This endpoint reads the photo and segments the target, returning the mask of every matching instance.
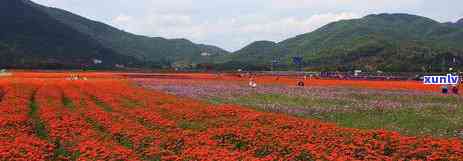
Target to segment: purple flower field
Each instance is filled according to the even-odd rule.
[[[140,85],[150,89],[166,92],[174,95],[193,98],[216,103],[237,104],[263,111],[285,113],[297,116],[319,119],[337,123],[344,126],[359,128],[393,130],[412,135],[460,136],[463,128],[463,98],[460,96],[444,95],[437,93],[417,91],[364,89],[349,87],[319,87],[315,86],[303,87],[293,87],[282,85],[259,85],[255,88],[250,88],[246,82],[235,82],[215,80],[164,79],[134,79]]]

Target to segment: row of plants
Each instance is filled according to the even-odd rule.
[[[38,79],[17,79],[11,78],[1,84],[5,94],[1,102],[0,115],[0,152],[1,160],[13,160],[21,157],[28,160],[458,160],[463,157],[463,142],[456,138],[435,138],[427,136],[405,136],[398,133],[385,130],[363,130],[352,128],[347,128],[313,119],[304,119],[281,114],[262,112],[237,105],[213,104],[185,97],[180,97],[157,91],[146,90],[126,80],[112,78],[83,80],[73,80],[42,78]]]

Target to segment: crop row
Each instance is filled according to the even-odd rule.
[[[129,81],[114,79],[96,79],[88,81],[69,81],[54,79],[46,79],[11,81],[0,80],[0,90],[3,94],[0,104],[0,160],[8,160],[21,158],[31,160],[440,160],[460,160],[463,156],[463,142],[458,139],[441,139],[429,137],[409,137],[385,130],[363,130],[339,127],[334,124],[326,123],[316,120],[303,119],[280,114],[260,112],[235,105],[214,105],[188,98],[182,98],[160,92],[150,91],[136,86]]]
[[[357,159],[362,160],[366,159],[379,160],[420,159],[425,160],[440,159],[457,160],[463,155],[461,139],[439,139],[428,137],[410,137],[402,136],[397,133],[380,130],[363,130],[344,128],[314,120],[305,120],[283,115],[258,112],[234,105],[211,105],[201,102],[185,98],[180,98],[156,92],[151,92],[125,84],[107,82],[107,86],[103,86],[99,89],[114,98],[127,98],[141,102],[138,106],[144,106],[160,113],[162,117],[176,122],[177,127],[184,129],[182,133],[178,133],[176,137],[182,144],[179,155],[183,158],[193,158],[200,159],[206,156],[217,159],[227,157],[232,160],[237,159],[242,160],[271,159],[290,159],[305,158],[334,160],[339,159]],[[114,83],[120,86],[109,86]],[[188,135],[181,135],[187,131]],[[168,136],[176,134],[167,133]],[[111,102],[123,102],[117,100]]]
[[[2,98],[0,104],[0,160],[44,160],[51,158],[51,156],[54,146],[39,138],[35,133],[34,126],[30,119],[30,111],[31,99],[38,85],[34,83],[14,82],[2,82]]]

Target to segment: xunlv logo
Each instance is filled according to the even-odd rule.
[[[449,85],[449,84],[453,85],[458,84],[460,80],[459,76],[454,76],[451,74],[449,74],[445,76],[424,76],[424,84],[429,84],[429,85],[433,84],[440,85]]]

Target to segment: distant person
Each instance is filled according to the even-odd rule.
[[[444,94],[448,94],[448,90],[449,90],[447,85],[443,85],[445,86],[442,86],[442,93]]]
[[[257,84],[255,80],[253,79],[255,78],[251,78],[249,84],[250,87],[252,88],[256,88],[257,86]]]
[[[297,85],[300,87],[306,86],[305,85],[304,81],[299,81]]]

